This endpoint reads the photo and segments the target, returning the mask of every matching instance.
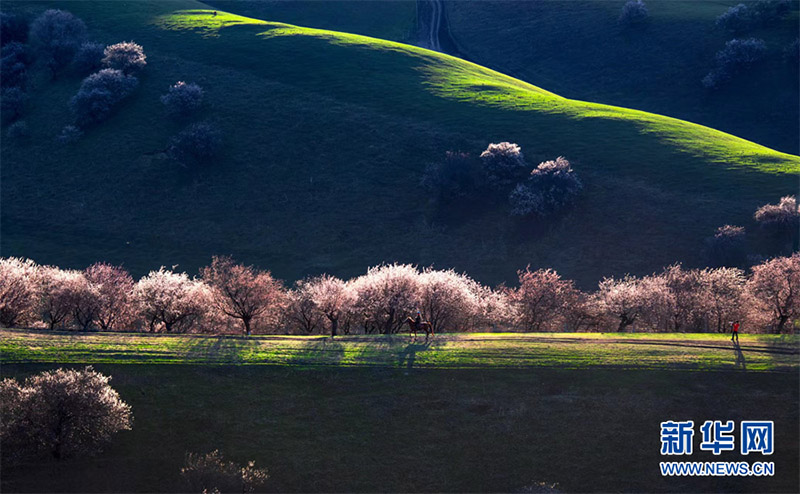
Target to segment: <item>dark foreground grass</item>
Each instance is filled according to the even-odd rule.
[[[95,458],[35,462],[3,468],[3,492],[186,491],[179,471],[187,452],[219,451],[239,463],[251,460],[270,469],[269,492],[331,492],[436,491],[441,492],[514,491],[535,482],[557,483],[563,491],[795,492],[798,488],[798,336],[744,335],[737,352],[724,335],[558,334],[483,334],[439,335],[432,342],[412,341],[408,336],[296,337],[292,336],[226,337],[59,333],[24,330],[1,330],[0,362],[3,376],[20,378],[46,369],[90,363],[113,378],[112,384],[133,408],[134,426]],[[715,479],[661,478],[659,470],[659,422],[670,420],[774,420],[776,429],[775,455],[765,458],[727,453],[719,457],[697,453],[687,459],[695,461],[774,460],[777,475],[770,478]]]
[[[510,492],[537,481],[557,482],[563,491],[796,492],[798,488],[798,377],[796,373],[691,372],[671,370],[573,370],[553,368],[501,369],[396,369],[380,367],[305,369],[297,367],[209,365],[96,365],[100,371],[113,376],[112,384],[134,409],[134,430],[120,434],[113,444],[95,458],[33,463],[3,469],[3,492],[186,491],[178,472],[186,453],[219,449],[234,461],[254,460],[271,471],[268,492],[408,491],[473,492],[481,491]],[[776,429],[775,476],[770,478],[661,478],[659,471],[659,422],[670,419],[774,420]],[[40,364],[4,364],[3,375],[21,377],[55,366]],[[740,458],[737,452],[718,456],[696,453],[688,458],[695,461],[753,461],[768,458]]]

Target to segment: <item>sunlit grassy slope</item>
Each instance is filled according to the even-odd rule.
[[[570,133],[569,120],[594,119],[630,123],[639,133],[650,134],[680,151],[730,166],[749,166],[765,172],[796,173],[800,171],[800,159],[706,127],[649,113],[604,105],[568,100],[535,86],[459,59],[415,47],[394,42],[345,33],[301,27],[249,18],[224,12],[213,15],[211,10],[184,10],[158,17],[155,24],[169,30],[198,32],[205,36],[219,36],[221,30],[234,26],[257,26],[266,30],[255,35],[268,40],[284,37],[321,40],[329,44],[356,48],[353,58],[369,63],[392,63],[386,69],[369,74],[367,82],[382,80],[382,85],[349,88],[349,96],[376,96],[375,89],[390,93],[417,90],[421,83],[430,93],[444,98],[526,114],[549,117],[552,133]],[[319,67],[326,72],[333,69],[339,79],[358,80],[355,74],[343,66]],[[417,83],[402,88],[391,80],[398,76],[405,76],[403,80],[417,79]],[[382,106],[382,98],[376,98],[369,103]],[[271,46],[264,44],[264,57],[268,56]],[[408,74],[410,69],[418,74]]]
[[[699,81],[709,70],[716,53],[734,35],[715,26],[715,18],[731,6],[758,0],[648,0],[649,22],[634,29],[623,29],[617,21],[624,0],[552,0],[542,1],[508,0],[479,1],[445,0],[447,47],[466,59],[543,87],[567,97],[649,111],[697,122],[785,152],[798,153],[798,69],[783,58],[783,50],[798,36],[798,0],[791,0],[791,13],[783,19],[738,36],[763,38],[769,47],[766,59],[716,92],[702,89]],[[415,1],[407,0],[371,1],[324,0],[206,0],[216,8],[256,18],[367,35],[404,42],[409,40],[408,33],[414,30]]]
[[[27,143],[3,143],[2,255],[27,255],[43,262],[80,267],[96,260],[124,263],[137,274],[162,264],[192,271],[215,254],[227,253],[291,279],[323,271],[349,277],[384,261],[412,262],[466,270],[483,281],[494,283],[511,279],[515,270],[527,265],[552,267],[590,287],[601,275],[650,272],[677,260],[701,265],[703,239],[722,223],[749,224],[755,207],[796,190],[800,159],[712,129],[649,113],[566,99],[543,89],[462,60],[407,45],[357,35],[301,27],[212,11],[199,1],[185,0],[162,2],[85,2],[15,3],[14,8],[37,11],[52,3],[84,17],[96,37],[105,43],[131,38],[144,45],[149,61],[136,94],[110,121],[92,130],[75,146],[54,148],[52,138],[70,119],[66,103],[81,81],[72,74],[35,86],[27,119],[33,135]],[[479,153],[489,142],[518,141],[532,165],[562,154],[571,160],[587,187],[577,207],[550,226],[510,221],[505,207],[474,201],[448,208],[436,207],[417,186],[426,164],[440,159],[448,149]],[[157,98],[176,80],[195,80],[206,88],[209,104],[202,117],[216,121],[225,133],[225,155],[208,170],[190,174],[159,153],[181,125],[166,120]]]

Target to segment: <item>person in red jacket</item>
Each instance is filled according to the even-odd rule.
[[[732,343],[735,340],[738,345],[739,339],[739,329],[740,325],[738,320],[737,320],[732,324],[731,329],[732,334],[731,339]]]

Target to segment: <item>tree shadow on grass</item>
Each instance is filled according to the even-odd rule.
[[[681,347],[707,349],[725,349],[724,342],[718,345],[702,342],[696,342],[676,340],[636,339],[614,338],[605,339],[599,338],[539,337],[534,341],[539,342],[549,342],[579,344],[603,343],[633,345],[658,346]],[[743,348],[751,352],[773,354],[797,355],[800,351],[797,347],[778,345],[761,346],[747,345]],[[482,341],[489,341],[491,338],[486,338]]]
[[[339,342],[333,339],[327,338],[323,338],[306,343],[292,349],[293,353],[288,356],[286,363],[290,365],[340,365],[344,357],[344,346]]]
[[[763,343],[767,349],[781,351],[791,351],[795,353],[800,353],[800,341],[795,334],[780,334],[776,338],[763,342]]]
[[[183,351],[183,358],[188,361],[200,361],[210,363],[242,363],[245,359],[245,352],[250,349],[255,342],[241,337],[225,336],[209,337],[186,338],[181,347]]]
[[[410,343],[398,353],[398,366],[401,367],[405,366],[408,371],[412,370],[416,359],[416,352],[425,351],[429,350],[431,343],[427,340],[422,344],[414,343]]]

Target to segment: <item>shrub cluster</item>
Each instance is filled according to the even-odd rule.
[[[0,259],[0,323],[5,326],[34,326],[67,329],[139,330],[152,332],[261,333],[285,332],[306,334],[399,333],[409,317],[420,311],[424,319],[430,321],[435,332],[503,330],[532,331],[628,331],[725,331],[732,320],[743,320],[750,331],[783,332],[800,318],[800,252],[791,256],[769,259],[752,268],[749,277],[739,268],[685,269],[676,264],[647,277],[604,278],[594,292],[583,292],[551,270],[520,270],[517,288],[490,288],[451,270],[420,269],[410,265],[396,264],[376,266],[357,278],[343,280],[326,275],[300,280],[289,290],[267,272],[233,262],[230,258],[216,258],[194,278],[162,268],[135,282],[123,269],[99,263],[83,271],[63,270],[15,258]]]
[[[27,71],[32,59],[28,45],[15,41],[3,45],[0,51],[0,84],[3,88],[18,87],[24,87],[26,80]]]
[[[187,126],[179,133],[170,139],[167,149],[168,155],[184,167],[196,169],[208,164],[218,158],[222,150],[222,131],[216,124],[206,121],[192,123]],[[182,119],[198,112],[203,105],[204,91],[198,84],[179,81],[170,86],[167,93],[159,98],[170,116],[177,119]]]
[[[475,168],[469,153],[447,151],[443,162],[428,164],[421,180],[421,185],[430,192],[437,193],[440,199],[447,201],[467,196],[476,189]]]
[[[53,75],[71,60],[79,47],[86,37],[86,27],[80,19],[65,11],[50,9],[38,16],[29,26],[27,20],[19,15],[0,13],[0,84],[2,88],[0,113],[4,124],[14,121],[22,116],[27,98],[25,90],[28,72],[34,61],[34,54],[41,56]],[[24,122],[7,129],[7,136],[17,138],[27,134],[27,128]],[[26,43],[29,39],[33,48]]]
[[[763,58],[766,52],[766,46],[763,40],[752,38],[747,39],[734,39],[727,42],[724,49],[720,50],[716,55],[715,60],[716,64],[714,69],[701,80],[703,86],[709,89],[716,89],[729,80],[736,74],[750,67]]]
[[[209,122],[198,122],[190,125],[170,140],[168,152],[171,157],[186,167],[195,167],[208,164],[218,157],[222,149],[222,132],[217,126]]]
[[[541,163],[526,176],[525,172],[529,169],[519,145],[508,142],[490,143],[480,155],[480,166],[476,165],[467,152],[447,152],[443,162],[428,165],[421,179],[421,185],[428,191],[437,193],[439,200],[451,201],[476,193],[484,186],[494,193],[484,195],[495,199],[501,196],[509,201],[511,214],[515,216],[534,216],[543,217],[554,213],[573,202],[584,186],[568,161],[563,157]]]
[[[117,432],[130,429],[132,419],[130,406],[123,402],[117,392],[108,385],[109,378],[88,367],[82,370],[70,370],[60,369],[31,376],[21,383],[10,378],[0,381],[0,441],[3,446],[3,461],[10,461],[47,456],[59,459],[77,455],[94,453]]]
[[[187,454],[185,465],[181,470],[181,474],[187,483],[192,492],[216,493],[244,493],[253,492],[264,486],[269,477],[267,470],[254,467],[256,462],[250,461],[243,467],[224,459],[222,455],[217,449],[207,454],[203,455],[192,453]]]
[[[532,172],[528,180],[517,185],[509,197],[512,215],[523,216],[531,215],[544,216],[551,214],[573,202],[581,191],[583,186],[570,164],[564,157],[559,157],[555,160],[547,161],[539,164]]]
[[[772,233],[780,235],[797,235],[800,228],[800,207],[797,203],[796,197],[792,196],[785,196],[776,204],[767,204],[758,209],[754,215],[755,221],[764,229]]]
[[[101,43],[88,41],[81,44],[76,52],[72,62],[75,68],[79,73],[84,74],[91,73],[99,69],[103,66],[103,59],[106,47]]]
[[[69,12],[55,9],[51,9],[41,13],[30,25],[30,37],[32,42],[42,53],[46,57],[48,65],[55,75],[57,70],[67,65],[73,58],[78,49],[87,38],[87,28],[83,21]]]
[[[162,95],[160,99],[165,106],[169,115],[176,117],[185,117],[197,111],[201,108],[203,102],[204,92],[200,86],[194,83],[188,83],[179,81],[171,86],[166,94]]]
[[[108,118],[119,104],[133,93],[138,86],[138,80],[134,74],[146,66],[146,56],[141,46],[131,41],[118,43],[105,47],[99,43],[83,41],[74,51],[73,64],[76,70],[85,73],[101,67],[105,67],[84,79],[76,95],[70,100],[69,105],[75,119],[76,126],[83,127],[98,123]],[[70,142],[81,135],[67,126],[57,140],[61,142]]]
[[[18,36],[11,36],[15,40],[4,43],[0,49],[0,115],[3,124],[11,122],[21,117],[24,112],[25,105],[28,98],[24,88],[26,84],[28,68],[32,61],[31,53],[27,45],[17,41]]]
[[[138,85],[138,81],[136,77],[128,75],[117,69],[103,69],[91,75],[84,79],[78,92],[70,101],[70,107],[79,126],[84,126],[100,122],[109,117],[116,105],[133,93]]]
[[[624,4],[618,22],[624,26],[633,26],[641,24],[647,20],[649,15],[648,10],[643,0],[630,0]]]
[[[523,178],[525,174],[527,167],[523,154],[519,145],[508,142],[501,142],[499,143],[492,143],[488,145],[487,149],[480,154],[487,183],[490,188],[499,191],[505,191]]]
[[[107,46],[104,50],[104,55],[102,59],[102,64],[108,68],[118,70],[126,74],[131,74],[142,70],[146,65],[146,58],[142,46],[132,41],[127,42],[122,42]]]
[[[768,26],[786,16],[790,10],[790,4],[789,0],[761,0],[748,5],[741,3],[730,8],[716,19],[716,25],[726,30],[736,34],[760,27]]]

